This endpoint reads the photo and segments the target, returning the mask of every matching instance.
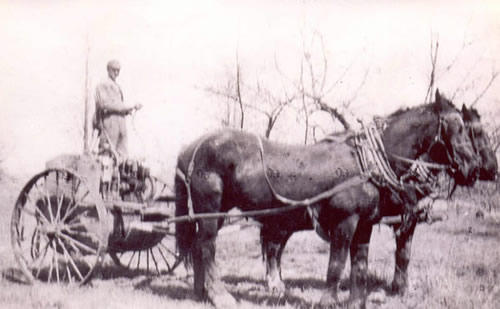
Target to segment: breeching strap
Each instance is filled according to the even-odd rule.
[[[190,221],[194,220],[194,215],[195,215],[193,206],[191,188],[191,178],[194,168],[194,163],[195,157],[200,147],[203,143],[208,137],[207,137],[198,143],[198,144],[194,150],[191,157],[190,161],[188,165],[187,175],[186,176],[178,166],[176,170],[176,175],[183,181],[186,187],[187,195],[188,217]]]

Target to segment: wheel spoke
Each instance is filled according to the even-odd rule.
[[[67,250],[65,246],[63,241],[61,241],[58,237],[58,241],[60,241],[61,246],[63,250],[67,263],[68,263],[72,266],[74,270],[77,274],[81,281],[85,280],[80,271],[76,265],[76,264]],[[69,270],[68,271],[69,273]]]
[[[89,267],[90,268],[94,267],[86,260],[84,256],[81,252],[80,249],[77,248],[76,245],[71,242],[68,242],[71,247],[81,258]]]
[[[57,207],[56,220],[59,220],[60,218],[60,212],[62,207],[62,203],[64,199],[64,195],[56,195],[57,197]]]
[[[81,249],[85,250],[89,253],[93,254],[97,254],[97,250],[94,249],[75,239],[64,234],[60,233],[59,236],[71,243],[72,243]]]
[[[170,263],[167,260],[163,252],[159,246],[158,249],[163,259],[166,264],[168,271],[172,270],[171,269]]]
[[[36,203],[33,203],[30,198],[28,193],[24,192],[23,193],[27,199],[34,207],[35,213],[33,213],[26,208],[28,207],[22,207],[21,209],[27,213],[35,217],[37,217],[36,213],[39,213],[40,217],[44,220],[46,224],[50,224],[49,220],[37,206]],[[42,194],[43,194],[38,187],[37,188],[41,195]],[[24,204],[23,206],[25,206]]]
[[[127,267],[128,268],[130,268],[131,263],[137,251],[133,251],[133,253],[131,257],[128,262]]]
[[[157,261],[154,254],[152,247],[150,250],[149,248],[149,250],[151,254],[152,259],[154,263],[156,270],[159,276],[160,274],[160,272]]]
[[[38,278],[40,274],[41,268],[43,264],[43,260],[44,261],[46,256],[48,252],[48,248],[50,244],[48,241],[44,248],[43,253],[42,259],[41,259],[39,264],[37,268],[38,268],[37,270],[36,277]],[[34,264],[36,264],[36,260],[34,260],[32,264],[34,269]],[[30,266],[29,266],[30,268],[32,267]]]
[[[71,284],[72,283],[72,279],[71,274],[69,267],[70,261],[69,263],[68,256],[65,246],[58,236],[56,239],[60,247],[62,248],[63,252],[64,259],[66,263],[65,262],[65,267],[68,277],[68,282],[69,280]]]
[[[99,241],[99,236],[94,233],[87,232],[81,231],[77,231],[69,229],[67,229],[64,231],[68,233],[66,234],[81,236],[87,237],[94,241]]]
[[[160,243],[160,246],[164,248],[167,252],[174,256],[177,256],[177,254],[170,249],[166,247],[163,243]]]
[[[147,272],[149,275],[149,252],[150,254],[149,250],[146,250],[146,263],[147,267],[146,265]]]
[[[72,196],[75,196],[79,189],[82,182],[83,181],[81,181],[77,179],[78,182],[74,191],[71,192],[73,193]]]
[[[91,191],[87,190],[84,196],[79,199],[78,202],[75,202],[68,206],[68,210],[65,215],[61,221],[66,221],[69,216],[74,213],[75,210],[78,209],[78,204],[80,204],[83,199],[88,196],[88,195],[90,192]]]
[[[59,265],[57,249],[57,244],[54,244],[55,248],[54,247],[55,259],[55,266],[57,282],[59,285],[60,281],[59,270]]]
[[[44,176],[44,181],[45,197],[47,200],[47,206],[50,218],[50,222],[54,222],[54,216],[52,210],[52,206],[51,204],[49,191],[47,188],[47,175]],[[35,185],[38,189],[38,185],[36,182]]]
[[[49,220],[37,206],[35,209],[35,212],[40,214],[40,216],[45,223],[46,224],[50,224]],[[36,215],[35,216],[36,218]]]
[[[53,249],[52,253],[52,258],[50,264],[48,277],[48,281],[50,284],[51,280],[53,268],[53,265],[54,261],[53,263],[55,256],[55,252],[54,248],[51,249]]]
[[[141,251],[138,251],[138,258],[137,263],[136,270],[139,270],[140,261],[141,257]]]
[[[25,206],[21,208],[21,210],[34,217],[37,217],[36,212],[40,213],[43,219],[45,219],[46,223],[49,223],[47,218],[45,216],[40,210],[32,201],[28,193],[24,192],[23,193],[26,198],[26,202],[28,202],[33,205],[34,205],[35,212],[33,212],[27,209],[26,204],[22,205]]]

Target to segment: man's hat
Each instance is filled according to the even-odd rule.
[[[121,67],[119,61],[115,60],[111,60],[107,63],[107,67],[108,71],[110,69],[118,69],[118,71]]]

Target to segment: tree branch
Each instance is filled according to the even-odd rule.
[[[474,106],[482,97],[487,91],[493,83],[498,75],[498,71],[496,71],[492,70],[492,74],[490,79],[488,83],[483,90],[476,98],[471,104],[471,106]]]
[[[239,105],[240,109],[240,113],[241,117],[240,122],[240,129],[243,129],[244,123],[244,111],[242,99],[241,95],[241,91],[240,82],[241,82],[240,75],[240,69],[238,52],[237,51],[236,58],[237,62],[236,63],[236,91],[237,101]]]
[[[316,97],[315,102],[319,107],[322,111],[329,113],[334,121],[337,120],[342,124],[346,131],[351,129],[351,127],[345,118],[343,114],[340,113],[337,109],[330,106]]]

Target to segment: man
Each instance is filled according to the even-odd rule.
[[[125,116],[130,115],[133,111],[141,109],[142,105],[138,104],[132,107],[126,106],[123,101],[123,94],[120,87],[115,81],[118,76],[120,71],[120,64],[117,60],[112,60],[107,63],[108,79],[97,85],[95,94],[96,110],[94,121],[94,128],[98,130],[100,135],[99,144],[99,152],[110,150],[118,156],[117,160],[121,160],[127,157],[127,133]]]

